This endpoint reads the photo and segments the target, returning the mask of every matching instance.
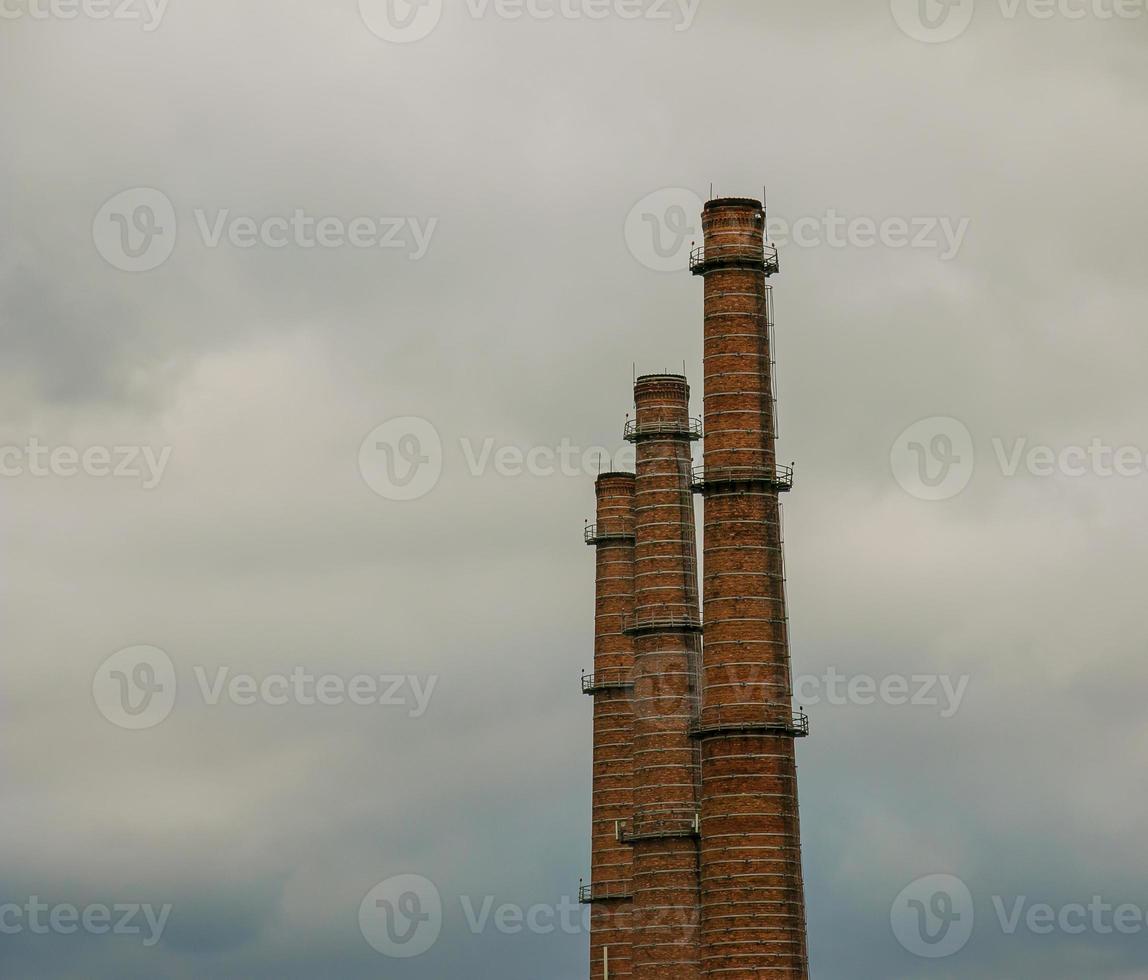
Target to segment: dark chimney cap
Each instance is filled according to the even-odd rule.
[[[704,207],[706,211],[732,207],[741,208],[754,208],[758,210],[763,210],[763,205],[760,200],[749,198],[728,197],[726,198],[718,198],[708,201]]]
[[[645,374],[637,377],[636,383],[661,381],[680,382],[684,382],[688,381],[687,377],[683,374],[665,373],[660,373],[656,374]]]

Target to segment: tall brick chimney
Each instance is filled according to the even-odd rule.
[[[809,980],[795,740],[808,735],[808,719],[793,708],[780,494],[792,489],[793,469],[777,464],[772,339],[774,320],[770,277],[779,271],[777,251],[764,243],[765,205],[750,198],[710,200],[702,215],[704,245],[691,253],[690,271],[704,278],[704,464],[692,469],[691,442],[701,437],[702,424],[689,418],[689,387],[682,375],[645,375],[635,382],[636,418],[627,425],[626,438],[636,444],[636,475],[609,473],[598,480],[598,524],[587,529],[587,541],[599,550],[595,674],[582,684],[595,697],[594,878],[581,897],[592,904],[592,980]],[[699,609],[693,498],[694,492],[704,495],[704,631]]]
[[[697,812],[699,786],[698,749],[689,734],[697,715],[701,625],[699,609],[695,523],[690,477],[692,463],[691,442],[700,436],[700,425],[689,418],[689,388],[685,378],[677,375],[640,376],[635,385],[636,418],[627,426],[626,437],[636,444],[635,516],[636,522],[634,610],[627,628],[635,643],[633,760],[635,775],[634,811],[624,836],[633,847],[633,972],[637,980],[696,980],[700,977]]]
[[[764,204],[753,199],[727,198],[709,201],[703,212],[704,247],[692,255],[691,270],[704,278],[705,310],[704,333],[704,470],[695,475],[694,488],[704,495],[704,652],[700,717],[692,732],[701,749],[700,854],[702,974],[715,980],[808,980],[808,966],[794,739],[808,733],[807,719],[793,713],[779,494],[792,487],[792,469],[777,466],[771,347],[772,303],[767,278],[778,271],[777,252],[764,244]]]
[[[633,609],[635,528],[634,517],[635,475],[610,471],[596,479],[596,523],[585,528],[586,543],[596,548],[596,592],[594,673],[583,677],[583,691],[594,698],[592,833],[592,884],[581,897],[591,903],[591,980],[621,980],[631,975],[632,851],[620,838],[618,827],[630,818],[633,810],[633,720],[632,700],[634,661],[633,640],[624,630]]]

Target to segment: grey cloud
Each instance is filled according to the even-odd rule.
[[[362,27],[355,5],[173,3],[155,33],[116,23],[14,21],[4,27],[5,240],[0,260],[1,443],[171,445],[171,463],[155,491],[99,479],[2,478],[5,624],[0,842],[7,894],[174,903],[168,939],[152,950],[93,937],[4,937],[0,972],[20,978],[268,977],[577,979],[585,974],[585,936],[472,935],[458,902],[557,903],[587,873],[590,718],[577,675],[591,660],[592,562],[579,531],[592,506],[592,477],[470,475],[458,441],[618,447],[633,371],[686,365],[700,409],[701,297],[697,280],[648,270],[627,249],[623,223],[634,202],[663,187],[769,194],[774,216],[968,217],[969,235],[952,262],[929,250],[786,246],[776,287],[782,452],[799,463],[786,526],[796,671],[970,675],[969,693],[953,719],[915,708],[818,705],[800,757],[812,951],[818,980],[1026,976],[1139,980],[1135,946],[1119,941],[979,932],[963,954],[936,965],[906,954],[889,929],[892,898],[915,877],[943,869],[965,877],[989,923],[995,894],[1050,902],[1137,900],[1144,796],[1129,775],[1140,765],[1144,554],[1143,480],[1006,478],[991,466],[991,437],[1145,444],[1142,126],[1145,25],[1008,24],[983,13],[965,39],[927,47],[897,32],[886,4],[703,4],[689,32],[643,23],[508,23],[451,16],[423,43],[387,46]],[[440,680],[424,719],[351,708],[205,706],[192,692],[194,664],[261,674],[300,664],[322,671],[435,674]],[[440,222],[420,262],[382,251],[207,248],[195,232],[194,209],[252,215],[411,216]],[[359,935],[358,904],[375,883],[400,872],[430,877],[448,903],[442,939],[424,958],[404,963],[383,959]],[[150,732],[116,729],[92,705],[91,678],[105,656],[138,642],[166,649],[184,684],[171,718]],[[910,498],[890,476],[889,448],[908,424],[936,414],[963,419],[978,446],[978,470],[964,494],[936,504]],[[357,470],[359,443],[378,423],[401,414],[430,419],[447,447],[441,481],[423,500],[397,504],[374,495]],[[154,272],[124,274],[99,257],[90,235],[95,211],[114,193],[141,185],[164,190],[181,220],[174,254]]]

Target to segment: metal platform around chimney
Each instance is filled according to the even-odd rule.
[[[767,488],[779,493],[789,492],[793,489],[794,475],[794,465],[778,465],[771,470],[766,467],[740,466],[736,467],[709,467],[702,465],[694,468],[692,472],[691,489],[696,493],[706,493],[712,491],[735,491],[739,489]]]
[[[623,615],[623,634],[634,637],[663,632],[679,632],[702,633],[702,624],[698,616],[690,612],[667,612],[661,615],[636,617]]]
[[[632,673],[628,671],[619,669],[599,671],[593,674],[582,674],[582,690],[585,695],[594,695],[601,692],[631,690],[635,687]]]
[[[600,885],[581,885],[579,889],[579,904],[589,905],[609,901],[633,901],[632,889],[622,883],[608,882]]]
[[[703,421],[698,418],[691,418],[686,426],[678,426],[665,422],[655,422],[642,425],[635,419],[628,420],[624,428],[624,437],[626,441],[634,443],[647,439],[671,437],[677,436],[687,438],[692,441],[703,439]]]
[[[700,812],[694,809],[689,811],[636,815],[629,821],[619,822],[617,829],[617,838],[620,843],[631,844],[642,841],[678,838],[695,838],[700,836]]]
[[[584,527],[584,538],[587,545],[592,546],[609,542],[628,542],[633,543],[636,539],[635,531],[632,526],[628,527],[621,524],[612,525],[604,524],[589,524]]]
[[[700,717],[690,724],[690,738],[699,739],[715,735],[742,734],[760,734],[794,738],[804,738],[810,735],[809,716],[803,711],[793,714],[787,719],[776,719],[777,705],[754,704],[717,706],[702,709]]]
[[[777,248],[771,245],[763,245],[759,248],[738,243],[729,245],[698,246],[691,251],[689,265],[691,273],[695,275],[704,275],[711,271],[727,268],[753,269],[763,271],[766,278],[780,272],[779,254]]]

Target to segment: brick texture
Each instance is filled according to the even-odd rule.
[[[632,849],[617,838],[616,825],[630,818],[633,808],[633,715],[630,685],[634,669],[633,640],[623,630],[633,605],[634,545],[634,474],[602,473],[596,483],[597,519],[594,542],[596,550],[596,603],[594,665],[594,722],[591,879],[595,892],[607,897],[591,905],[591,979],[603,980],[608,949],[610,978],[624,980],[631,977]]]
[[[640,980],[699,980],[699,858],[694,832],[699,784],[699,750],[689,733],[697,711],[700,619],[693,498],[690,490],[691,452],[687,382],[681,376],[659,375],[639,378],[636,385],[635,594],[632,625],[635,635],[634,735],[635,807],[630,826],[634,857],[634,976]]]
[[[636,475],[608,473],[598,479],[597,574],[595,669],[591,978],[602,980],[607,949],[611,976],[647,980],[809,980],[794,739],[805,730],[794,720],[779,493],[789,485],[777,470],[768,276],[777,269],[774,256],[764,246],[764,213],[759,201],[724,198],[708,203],[702,216],[706,251],[693,271],[704,278],[704,474],[692,474],[691,444],[699,432],[689,419],[689,386],[681,375],[644,375],[635,384],[636,417],[626,428],[636,445]],[[704,492],[704,650],[694,523],[693,489]]]
[[[705,255],[704,371],[705,377],[704,652],[699,738],[701,749],[701,954],[704,977],[725,980],[808,980],[794,740],[792,734],[792,693],[778,489],[774,479],[776,460],[768,292],[763,254],[764,215],[759,201],[724,199],[708,203],[703,216]]]

